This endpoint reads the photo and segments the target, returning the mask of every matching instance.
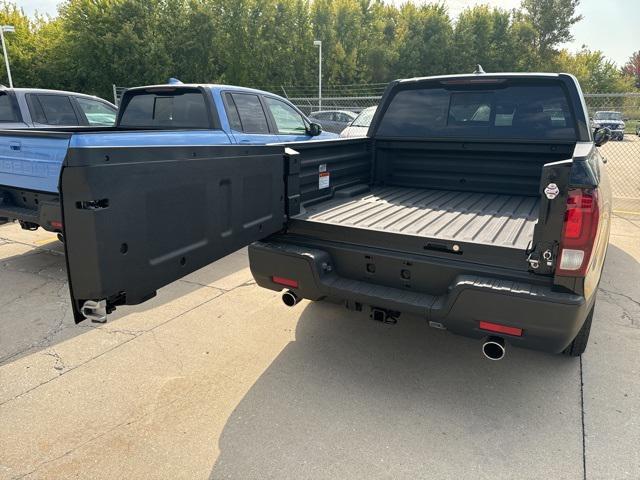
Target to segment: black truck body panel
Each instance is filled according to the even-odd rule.
[[[570,293],[554,292],[550,284],[533,277],[507,275],[502,271],[416,256],[399,255],[394,251],[352,246],[320,244],[314,241],[276,236],[266,241],[252,244],[248,249],[252,273],[259,286],[278,291],[283,287],[273,282],[272,275],[294,278],[300,283],[295,292],[303,298],[339,302],[357,310],[369,307],[417,315],[454,333],[476,338],[486,337],[487,333],[478,328],[479,321],[484,320],[517,326],[526,332],[522,337],[508,336],[508,340],[514,345],[556,353],[563,351],[580,329],[594,300]],[[366,266],[372,262],[377,266],[375,272],[365,279]],[[411,280],[402,279],[402,271],[411,271]],[[354,269],[360,271],[360,276],[349,273]],[[381,283],[376,282],[375,276],[380,277]]]

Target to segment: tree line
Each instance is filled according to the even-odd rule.
[[[212,82],[271,88],[280,85],[313,85],[317,80],[318,55],[313,40],[323,41],[323,81],[325,85],[362,84],[390,81],[395,78],[452,73],[471,72],[478,62],[488,71],[564,71],[576,74],[586,92],[634,91],[637,80],[632,69],[619,68],[599,51],[586,49],[574,54],[558,47],[571,38],[571,27],[582,18],[575,12],[580,0],[523,0],[518,9],[508,11],[483,5],[467,8],[454,19],[444,3],[395,5],[376,0],[67,0],[59,7],[57,15],[28,17],[15,3],[5,2],[0,6],[0,22],[16,26],[15,33],[5,34],[15,86],[54,88],[90,93],[110,98],[112,84],[127,86],[162,83],[172,76],[187,82]],[[7,77],[3,64],[0,70],[0,82],[5,83]]]

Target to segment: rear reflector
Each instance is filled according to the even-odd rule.
[[[62,222],[56,221],[51,221],[50,224],[53,228],[57,228],[61,229],[63,225]]]
[[[520,328],[512,327],[494,323],[483,321],[479,321],[479,327],[480,329],[497,333],[501,333],[514,336],[522,336],[523,330]]]
[[[297,280],[276,276],[272,276],[272,280],[274,283],[293,288],[298,288],[299,284]]]

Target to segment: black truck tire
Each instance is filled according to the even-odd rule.
[[[575,338],[562,353],[567,356],[574,357],[579,357],[586,349],[588,343],[589,337],[595,305],[594,303],[582,327]]]

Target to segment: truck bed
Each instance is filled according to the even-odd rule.
[[[538,218],[539,201],[537,197],[528,196],[399,187],[379,187],[357,197],[337,198],[308,207],[299,215],[295,217],[295,221],[312,222],[435,239],[448,240],[525,250],[533,239],[533,231]]]

